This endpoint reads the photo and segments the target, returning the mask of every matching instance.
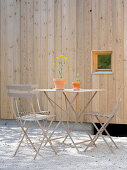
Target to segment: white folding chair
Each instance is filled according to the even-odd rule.
[[[45,138],[47,143],[49,143],[53,151],[57,154],[55,149],[48,135],[49,128],[51,127],[54,117],[54,115],[50,115],[48,111],[41,111],[38,97],[38,93],[39,92],[32,90],[38,86],[34,85],[7,85],[8,92],[8,96],[11,97],[12,101],[12,109],[14,116],[16,119],[23,132],[23,134],[16,150],[14,154],[14,156],[15,156],[25,136],[35,151],[36,153],[34,157],[35,160],[37,156],[43,143]],[[29,129],[32,122],[36,122],[40,128],[42,132],[43,136],[42,140],[38,148],[38,149],[35,147],[28,134],[28,129]],[[21,112],[19,111],[20,107],[19,107],[21,100],[23,100],[26,99],[25,102],[27,102],[27,106],[29,106],[30,112]],[[46,129],[41,125],[40,120],[50,120],[49,126]],[[36,96],[37,106],[38,104],[39,111],[35,112],[35,111],[33,103],[33,97]],[[26,123],[26,122],[28,122],[27,126]],[[20,102],[18,101],[19,99],[20,101]]]
[[[108,147],[111,151],[112,152],[113,152],[111,148],[105,138],[103,134],[101,134],[105,131],[107,135],[115,146],[117,149],[118,147],[108,132],[107,129],[106,129],[110,122],[117,112],[121,103],[122,99],[120,97],[120,99],[115,105],[111,113],[101,113],[103,112],[99,113],[100,112],[87,113],[88,115],[88,117],[90,121],[93,125],[96,128],[97,132],[93,139],[94,143],[95,143],[100,136],[101,136]],[[97,120],[101,126],[100,130],[95,123],[94,118],[95,116]],[[85,149],[85,152],[89,147],[93,146],[93,142],[90,142]],[[105,122],[103,124],[101,121],[100,117],[106,118]]]

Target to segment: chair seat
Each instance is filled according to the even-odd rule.
[[[34,113],[38,114],[49,115],[50,113],[50,111],[39,111]],[[20,112],[19,115],[23,116],[33,114],[33,112],[28,112],[30,113],[26,112]]]
[[[42,120],[51,118],[55,116],[56,115],[48,115],[36,114],[36,117],[35,116],[34,114],[29,114],[24,116],[18,117],[19,120],[32,121],[36,121],[36,118],[39,120]]]
[[[86,113],[86,114],[95,116],[106,117],[110,117],[110,114],[101,112],[94,112],[90,113]]]

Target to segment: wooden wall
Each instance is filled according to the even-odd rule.
[[[12,119],[13,117],[11,110],[9,97],[7,97],[6,84],[17,83],[30,84],[28,83],[38,84],[40,88],[54,88],[52,79],[58,76],[52,65],[57,55],[64,54],[70,59],[69,65],[73,70],[71,71],[65,70],[64,75],[66,79],[66,88],[72,88],[72,82],[75,78],[77,73],[79,73],[82,83],[82,88],[96,88],[105,89],[105,92],[101,92],[95,97],[93,102],[86,111],[88,112],[92,110],[106,111],[110,112],[112,109],[119,95],[122,95],[123,101],[118,113],[112,122],[122,124],[127,123],[127,107],[126,103],[127,99],[127,25],[127,0],[0,0],[0,32],[1,30],[0,39],[0,119]],[[91,75],[91,50],[113,50],[113,75]],[[80,112],[85,102],[87,102],[91,95],[92,94],[81,94],[76,102],[76,109]],[[53,99],[63,107],[65,103],[64,98],[61,94],[49,94]],[[54,114],[45,97],[41,93],[40,98],[42,108],[51,110],[51,114]],[[83,121],[87,121],[87,116],[82,117]],[[74,116],[71,112],[71,120],[74,121]],[[73,98],[70,94],[69,98]],[[62,113],[61,110],[57,108]]]

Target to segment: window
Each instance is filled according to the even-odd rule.
[[[111,73],[112,71],[112,51],[92,51],[92,72],[95,73]]]

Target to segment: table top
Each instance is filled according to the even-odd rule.
[[[73,89],[66,89],[60,90],[62,89],[57,89],[53,88],[55,89],[35,89],[35,91],[46,92],[64,92],[75,93],[88,92],[95,92],[104,91],[104,89],[81,89],[77,90]]]

